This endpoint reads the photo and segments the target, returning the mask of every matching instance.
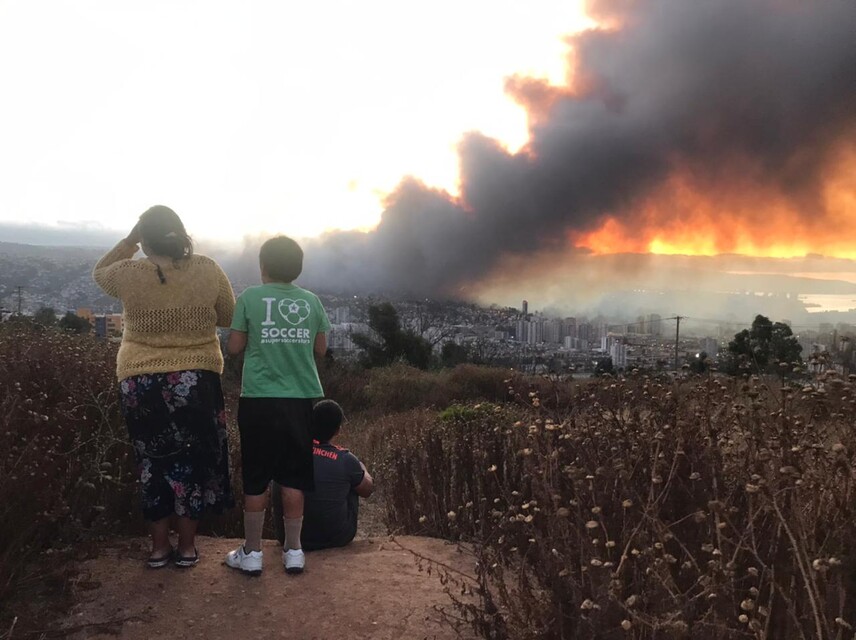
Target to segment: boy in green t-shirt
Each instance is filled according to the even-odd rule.
[[[249,574],[259,575],[262,570],[261,538],[267,501],[267,489],[272,479],[280,485],[284,516],[285,538],[282,559],[287,573],[302,573],[305,562],[300,540],[304,505],[303,491],[314,489],[311,425],[313,399],[323,396],[314,356],[323,356],[327,348],[326,333],[331,327],[324,308],[315,294],[292,284],[302,271],[303,252],[295,240],[279,235],[265,242],[260,251],[261,285],[247,288],[237,299],[227,349],[232,356],[245,352],[241,394],[238,411],[243,479],[245,544],[227,554],[226,565]]]

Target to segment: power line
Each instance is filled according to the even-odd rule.
[[[687,316],[676,316],[672,317],[660,318],[657,320],[647,320],[633,322],[610,324],[604,325],[607,330],[614,328],[618,328],[636,326],[643,326],[647,324],[652,324],[657,322],[661,322],[675,320],[679,318],[684,318]]]
[[[681,315],[662,318],[658,321],[677,321],[679,317],[682,320],[687,320],[698,323],[715,324],[742,327],[752,327],[752,322],[739,321],[728,319],[700,318],[698,317]],[[659,322],[656,320],[652,321],[648,320],[622,323],[617,323],[604,325],[608,329],[637,326],[643,326],[646,324]],[[821,323],[815,324],[788,324],[790,328],[811,329],[817,329]],[[822,323],[826,325],[832,323]]]
[[[753,323],[751,322],[740,322],[732,320],[720,319],[714,319],[700,318],[688,316],[682,316],[683,319],[690,320],[694,322],[700,322],[704,323],[734,326],[741,327],[751,327]],[[805,329],[818,329],[821,323],[810,325],[799,325],[789,324],[788,326],[792,328]]]
[[[714,324],[741,327],[751,327],[753,322],[740,321],[729,319],[699,318],[700,317],[680,315],[680,316],[663,317],[656,320],[647,320],[618,323],[613,323],[602,325],[606,330],[618,329],[657,323],[657,322],[676,321],[679,319],[691,321],[697,323]],[[833,324],[828,322],[820,323],[813,324],[788,324],[788,327],[802,329],[818,329],[821,324]],[[839,324],[852,324],[844,322]]]

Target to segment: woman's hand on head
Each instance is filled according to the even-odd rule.
[[[141,239],[140,232],[140,225],[138,221],[137,223],[132,229],[130,233],[126,236],[125,241],[129,244],[135,245],[140,243]]]

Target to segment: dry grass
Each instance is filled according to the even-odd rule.
[[[118,386],[115,375],[116,345],[87,336],[77,336],[28,324],[0,325],[0,522],[0,630],[8,629],[17,614],[17,636],[26,635],[34,624],[43,629],[45,620],[60,614],[57,599],[67,594],[74,577],[69,561],[93,551],[101,541],[118,536],[144,534],[145,528],[139,507],[137,476],[120,411]],[[240,511],[203,521],[202,532],[238,534],[241,526]]]
[[[363,372],[336,365],[321,372],[328,395],[343,404],[349,417],[343,440],[366,462],[381,488],[374,500],[391,531],[469,541],[479,560],[477,599],[461,598],[461,614],[486,638],[853,638],[856,622],[850,541],[856,538],[853,498],[855,382],[829,376],[813,387],[755,378],[696,377],[678,381],[640,376],[561,385],[472,366],[437,373],[400,366]],[[0,630],[9,629],[14,614],[21,616],[15,636],[25,636],[33,615],[45,615],[66,584],[65,559],[107,537],[143,532],[134,477],[114,379],[115,346],[88,338],[22,327],[1,327],[0,344]],[[206,532],[240,535],[240,509],[203,525]],[[227,407],[234,409],[238,391],[234,374],[225,376]],[[24,601],[35,603],[29,612],[16,608]]]
[[[362,420],[379,419],[389,415],[427,407],[442,409],[453,403],[478,399],[501,401],[507,396],[507,373],[502,370],[472,365],[461,365],[455,368],[436,371],[425,371],[400,363],[387,367],[363,370],[353,366],[339,364],[322,368],[321,375],[325,394],[341,404],[347,416]]]
[[[13,593],[23,602],[60,583],[64,564],[53,559],[66,556],[73,546],[109,532],[127,532],[135,529],[133,473],[128,461],[128,449],[120,419],[115,371],[115,349],[110,345],[54,331],[18,325],[0,328],[0,475],[0,589],[0,604],[8,602]]]
[[[400,424],[385,424],[382,482],[398,489],[386,496],[389,525],[396,530],[468,540],[478,549],[482,603],[477,607],[462,600],[462,611],[487,638],[852,638],[856,612],[851,581],[856,523],[853,518],[854,386],[852,381],[828,377],[819,388],[769,386],[761,379],[696,378],[677,383],[638,377],[555,389],[548,403],[543,391],[521,392],[514,382],[517,404],[457,406],[440,414],[414,414]]]

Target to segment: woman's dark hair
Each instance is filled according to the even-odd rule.
[[[312,423],[312,437],[320,443],[326,443],[337,434],[339,430],[344,417],[341,407],[333,400],[326,399],[317,403],[313,408]]]
[[[303,252],[298,243],[287,236],[278,236],[265,241],[260,250],[260,263],[270,278],[276,281],[289,283],[295,280],[302,272],[303,264]]]
[[[178,215],[171,208],[161,205],[157,205],[150,208],[140,216],[138,225],[141,241],[155,254],[168,257],[177,260],[193,255],[193,243]]]

